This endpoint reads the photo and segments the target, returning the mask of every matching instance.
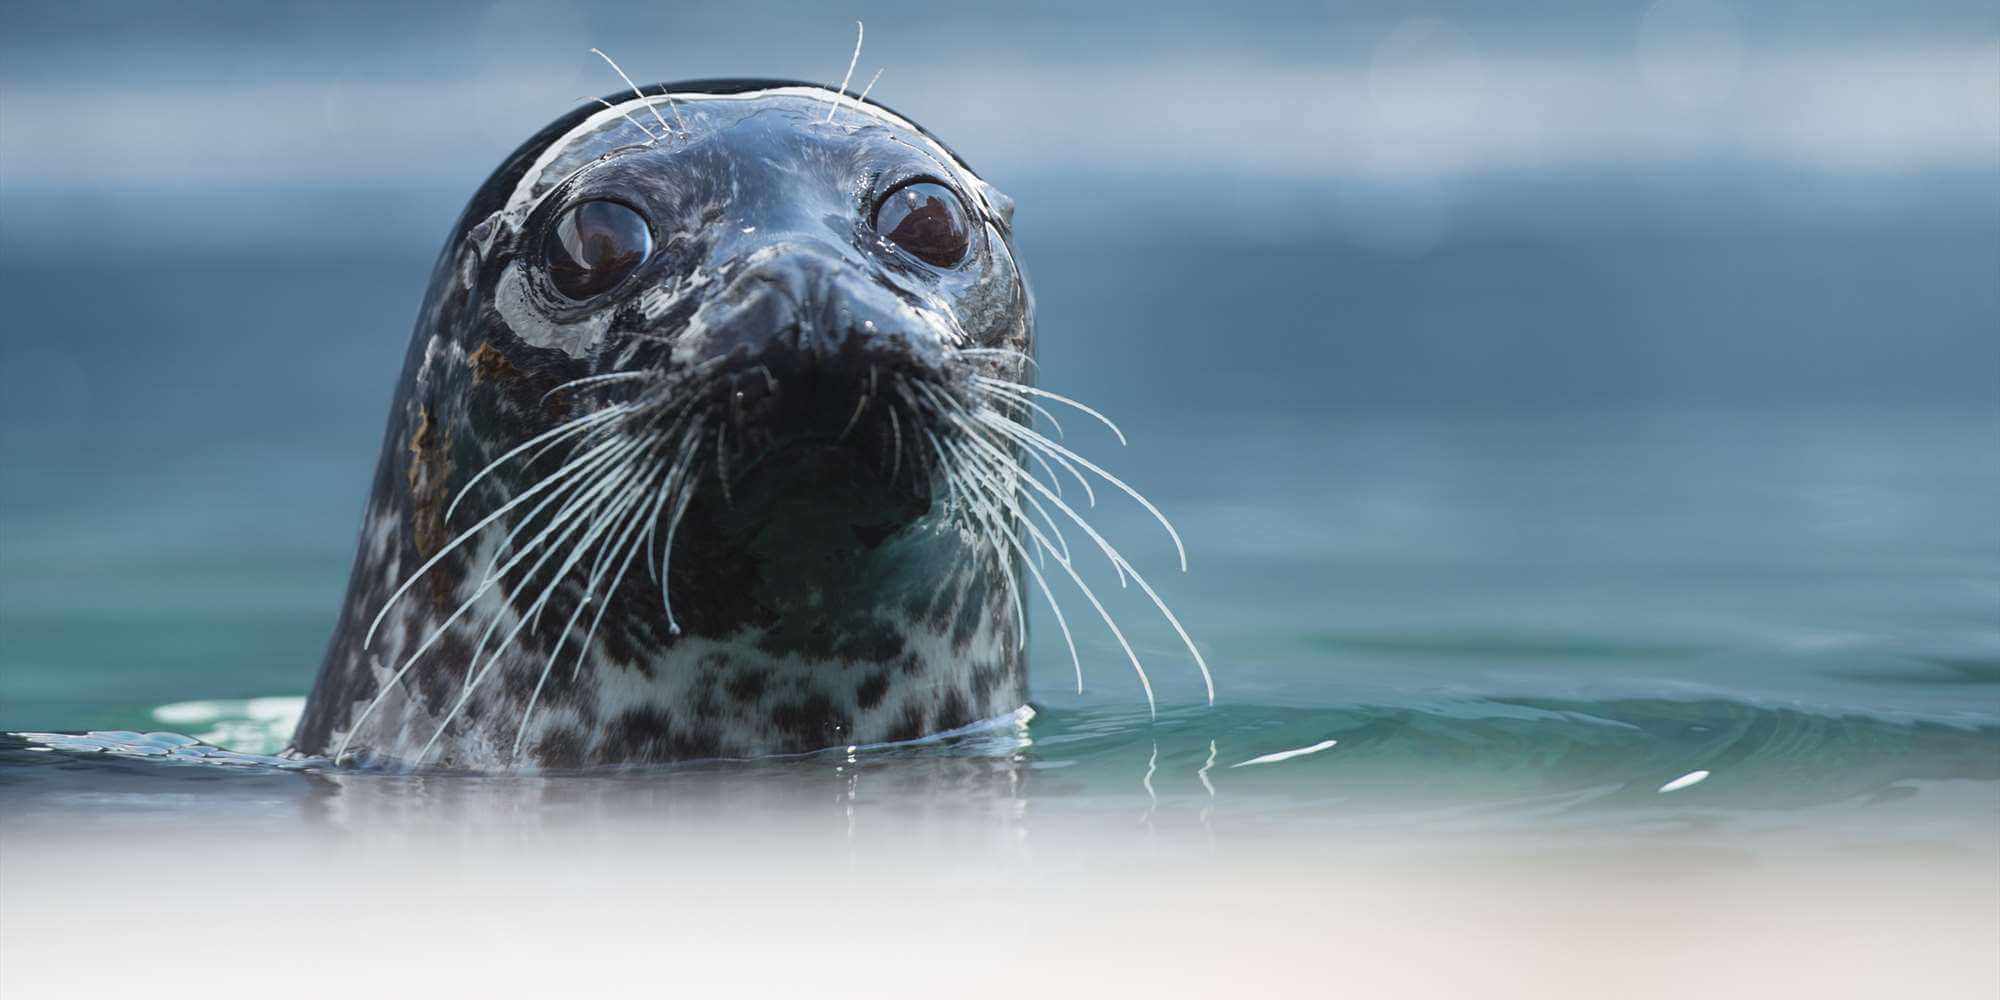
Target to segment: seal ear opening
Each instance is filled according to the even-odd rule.
[[[981,187],[981,195],[992,215],[998,219],[1003,228],[1011,232],[1015,207],[1015,203],[1013,199],[991,186],[982,182]]]

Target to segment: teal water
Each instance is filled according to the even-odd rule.
[[[84,1],[0,7],[0,996],[576,996],[657,986],[699,996],[1975,997],[2000,987],[2000,163],[2000,5],[1950,0],[1885,4],[1647,0],[1502,4],[668,4],[619,1],[136,5]],[[617,85],[593,44],[645,80],[762,74],[837,80],[859,18],[868,24],[855,82],[935,129],[1017,203],[1017,242],[1038,296],[1043,383],[1115,415],[1130,447],[1076,419],[1068,443],[1147,492],[1182,530],[1190,572],[1142,510],[1107,494],[1091,516],[1160,588],[1215,669],[1213,706],[1172,630],[1104,571],[1091,578],[1146,659],[1158,714],[1087,603],[1059,588],[1084,660],[1081,694],[1050,614],[1033,610],[1032,712],[910,745],[618,771],[532,775],[413,772],[280,757],[339,603],[391,390],[439,240],[492,164],[573,100]]]
[[[1801,220],[1726,185],[1671,222],[1622,211],[1651,190],[1472,188],[1450,237],[1428,250],[1385,254],[1342,232],[1243,229],[1244,211],[1334,197],[1319,187],[1243,187],[1209,210],[1160,214],[1164,188],[1034,176],[1020,183],[1021,249],[1038,292],[1045,385],[1107,408],[1131,434],[1129,448],[1081,422],[1069,442],[1150,494],[1187,538],[1190,572],[1175,573],[1170,545],[1138,507],[1107,495],[1091,516],[1158,585],[1215,667],[1215,706],[1166,623],[1105,573],[1094,581],[1146,660],[1160,703],[1156,721],[1118,647],[1074,594],[1063,594],[1085,664],[1081,695],[1050,616],[1038,611],[1031,664],[1035,717],[1018,743],[976,751],[1010,781],[973,786],[1041,816],[1136,817],[1190,831],[1391,822],[1539,829],[1632,829],[1666,816],[1732,829],[1830,816],[1906,825],[1982,851],[2000,816],[2000,390],[2000,219],[1981,195],[1945,182],[1887,215]],[[128,226],[166,239],[222,212],[289,213],[322,237],[306,247],[199,245],[178,256],[82,245],[48,203],[10,195],[1,292],[14,306],[0,372],[0,731],[172,735],[255,755],[280,751],[338,605],[386,404],[429,260],[459,195],[318,191],[121,205]],[[398,794],[410,778],[281,774],[253,759],[182,768],[181,738],[114,736],[0,746],[6,823],[139,814],[296,824],[318,788]],[[892,780],[867,783],[853,801],[931,794],[930,749],[632,776],[596,788],[672,790],[728,774],[752,787],[819,789],[880,763]],[[1548,206],[1547,226],[1510,219],[1523,196]]]
[[[1356,412],[1286,423],[1223,413],[1126,418],[1135,440],[1111,466],[1148,487],[1189,539],[1190,573],[1172,574],[1171,550],[1142,512],[1102,501],[1101,522],[1154,576],[1212,662],[1218,702],[1207,707],[1193,665],[1142,601],[1098,581],[1147,662],[1161,706],[1155,719],[1119,649],[1076,599],[1066,605],[1084,658],[1085,692],[1077,695],[1064,648],[1044,612],[1033,648],[1035,716],[1025,727],[927,745],[603,776],[507,780],[467,777],[461,794],[517,805],[524,788],[569,781],[610,809],[685,793],[706,802],[721,781],[806,797],[860,778],[857,804],[893,810],[926,798],[1032,804],[1041,821],[1139,822],[1194,838],[1396,827],[1527,835],[1675,830],[1685,835],[1885,823],[1959,846],[1981,845],[2000,815],[2000,529],[1987,502],[2000,494],[2000,420],[1974,413],[1851,413],[1711,409],[1698,412]],[[14,822],[228,822],[284,829],[323,815],[328,793],[429,800],[446,777],[353,774],[329,784],[324,766],[257,757],[282,750],[341,584],[346,512],[316,492],[352,495],[368,455],[314,477],[265,477],[269,454],[242,461],[231,485],[265,493],[230,513],[198,501],[230,492],[156,468],[165,491],[119,491],[96,461],[29,467],[31,479],[63,501],[10,514],[45,526],[10,540],[11,560],[38,568],[9,586],[0,728],[38,732],[98,730],[93,737],[21,736],[0,744],[0,796]],[[300,507],[324,511],[312,534],[286,534]],[[60,524],[103,524],[87,548]]]

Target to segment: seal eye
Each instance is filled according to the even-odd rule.
[[[609,290],[634,271],[649,255],[653,241],[646,220],[636,211],[620,203],[603,200],[582,201],[568,209],[549,232],[543,251],[548,272],[557,290],[568,298],[582,300]]]
[[[925,262],[940,267],[951,267],[963,260],[968,250],[970,227],[965,211],[959,200],[949,189],[935,182],[917,180],[892,191],[876,209],[874,227],[879,234]]]

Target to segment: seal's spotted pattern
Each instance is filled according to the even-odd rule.
[[[1139,669],[1138,655],[1078,574],[1060,524],[1072,524],[1191,641],[1146,581],[1052,487],[1059,468],[1089,489],[1085,471],[1154,509],[1121,481],[1027,426],[1047,394],[1033,387],[1033,304],[1011,245],[1012,204],[927,133],[887,109],[813,87],[764,80],[671,85],[571,113],[517,149],[473,198],[435,267],[393,406],[345,604],[293,749],[461,767],[572,767],[795,752],[910,739],[1016,711],[1025,701],[1026,588],[1036,586],[1070,639],[1047,576],[1073,580]]]
[[[825,122],[830,92],[780,83],[674,85],[673,132],[641,133],[655,99],[582,109],[545,129],[507,160],[474,198],[438,262],[398,389],[345,605],[294,747],[307,754],[354,750],[451,766],[572,766],[775,753],[912,738],[1016,710],[1026,699],[1017,622],[996,553],[931,495],[929,426],[920,409],[890,396],[886,382],[925,379],[945,393],[971,373],[1024,381],[1032,344],[1031,301],[1009,244],[1010,203],[925,132],[883,108],[847,100],[837,122]],[[583,603],[587,570],[623,531],[636,564],[650,564],[660,545],[637,557],[641,507],[595,534],[596,547],[531,611],[566,554],[527,574],[533,557],[481,588],[566,502],[519,505],[484,533],[452,550],[447,542],[526,492],[576,453],[559,447],[473,478],[522,442],[611,404],[633,408],[625,433],[659,432],[661,449],[687,442],[703,486],[686,489],[665,584],[636,567]],[[569,298],[543,251],[573,206],[605,200],[638,213],[651,245],[642,263],[611,290]],[[884,193],[916,182],[945,189],[966,226],[964,259],[941,266],[916,258],[870,228]],[[667,406],[650,398],[699,396],[700,442],[666,436]],[[581,378],[621,371],[651,376],[561,388]],[[582,530],[544,542],[552,552],[592,538]],[[397,589],[436,557],[416,587]],[[583,655],[581,634],[603,613]]]

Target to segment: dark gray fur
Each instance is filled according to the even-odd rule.
[[[466,767],[567,767],[784,753],[916,738],[1016,710],[1027,698],[1011,573],[1019,580],[1017,553],[992,545],[953,511],[924,430],[949,440],[953,428],[906,401],[896,424],[885,418],[898,399],[942,398],[969,409],[986,405],[966,387],[974,373],[1025,383],[1033,347],[1032,301],[1011,247],[1011,204],[926,133],[884,109],[847,100],[829,125],[830,91],[782,84],[671,85],[678,108],[654,105],[677,131],[663,139],[650,107],[628,98],[623,108],[655,133],[595,106],[567,115],[514,153],[475,196],[439,258],[397,389],[345,602],[293,748],[307,754],[353,751],[404,762]],[[624,574],[587,649],[581,643],[596,601],[569,627],[582,592],[583,565],[553,591],[539,621],[498,645],[544,583],[506,577],[451,625],[445,620],[478,590],[496,541],[531,508],[525,505],[448,555],[391,604],[396,589],[455,538],[569,459],[569,447],[500,466],[472,489],[448,522],[444,512],[479,470],[535,435],[607,406],[632,407],[618,433],[644,437],[700,414],[704,434],[691,458],[700,481],[675,532],[668,589],[682,632],[668,629],[660,589],[643,564]],[[656,249],[639,273],[603,299],[580,307],[551,293],[535,250],[556,211],[589,196],[624,199],[652,219]],[[976,226],[971,257],[958,268],[927,267],[877,237],[868,215],[884,186],[922,174],[958,191]],[[475,647],[498,615],[492,670],[472,677]],[[646,378],[550,392],[578,377],[641,370]],[[805,392],[834,371],[853,384]],[[850,427],[852,393],[872,394]],[[371,621],[388,605],[389,614],[364,646]],[[435,633],[439,641],[412,661],[409,654]]]

